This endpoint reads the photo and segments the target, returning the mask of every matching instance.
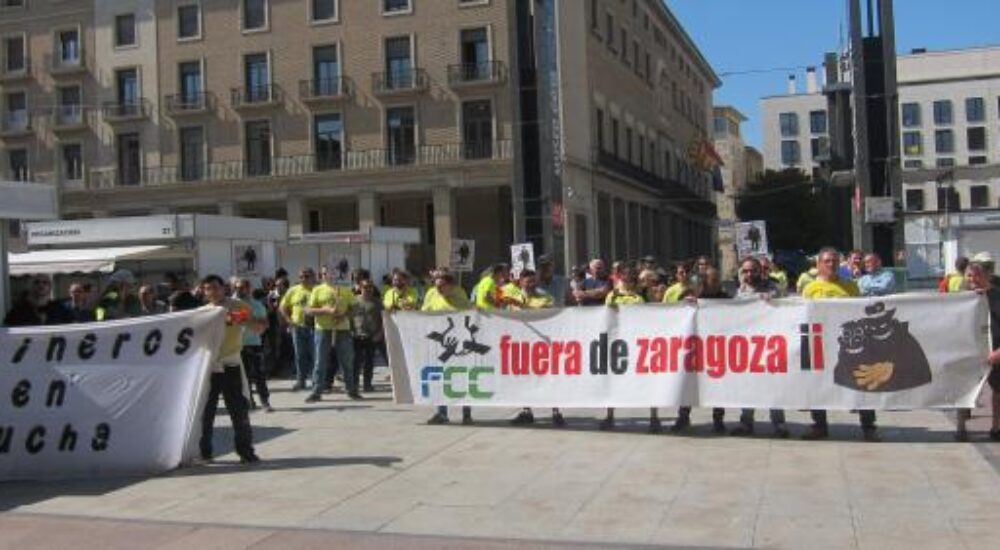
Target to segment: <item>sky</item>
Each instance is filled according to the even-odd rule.
[[[847,40],[846,0],[664,0],[718,73],[756,71],[796,67],[800,89],[804,88],[805,67],[812,65],[820,72],[824,52],[839,50],[841,31]],[[1000,0],[895,0],[897,53],[906,53],[920,47],[936,50],[1000,44],[1000,33],[996,24],[1000,19]],[[759,148],[762,144],[759,100],[766,96],[786,93],[789,70],[722,76],[723,86],[715,91],[714,105],[733,105],[749,118],[743,128],[745,141]]]

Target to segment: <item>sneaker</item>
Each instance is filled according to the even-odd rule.
[[[867,442],[875,443],[883,441],[882,440],[876,428],[871,428],[867,429],[863,429],[862,439]]]
[[[751,424],[746,424],[740,423],[737,427],[733,428],[730,432],[730,436],[741,437],[748,437],[754,435],[754,426]]]
[[[322,399],[321,395],[317,393],[312,393],[305,399],[305,403],[315,403],[321,401]]]
[[[790,436],[790,432],[784,424],[779,425],[774,425],[774,437],[781,439],[788,439]]]
[[[518,425],[533,424],[534,420],[533,413],[527,410],[523,410],[510,420],[511,425]]]
[[[963,430],[957,430],[954,435],[954,440],[957,442],[969,442],[969,436],[967,430],[961,429]]]
[[[449,419],[447,415],[437,411],[434,415],[427,420],[427,424],[432,425],[440,425],[449,423]]]
[[[290,392],[296,392],[301,391],[305,389],[305,384],[302,382],[296,382],[291,388]]]
[[[552,424],[556,427],[566,427],[566,421],[561,413],[555,413],[552,417]]]
[[[713,420],[713,433],[717,435],[723,435],[727,433],[727,430],[724,422],[720,420]]]
[[[650,422],[648,430],[649,434],[660,434],[663,430],[661,421],[658,417],[650,418]]]
[[[813,425],[806,433],[802,434],[801,439],[809,441],[814,440],[818,440],[827,439],[829,436],[828,428],[815,425]]]
[[[246,465],[260,462],[262,460],[255,453],[251,453],[246,455],[242,455],[240,458],[240,463]]]
[[[611,431],[615,429],[615,419],[612,417],[606,417],[600,422],[599,426],[599,430],[604,431]]]
[[[689,417],[678,417],[673,424],[669,430],[674,433],[679,433],[685,431],[690,428],[691,424]]]
[[[273,413],[275,409],[271,406],[269,402],[264,402],[262,406],[263,406],[263,411],[266,413]]]
[[[465,425],[471,425],[474,423],[473,418],[470,412],[463,412],[462,424]]]
[[[374,387],[373,386],[369,384],[370,385],[364,385],[362,391],[366,393],[374,393],[375,391]]]

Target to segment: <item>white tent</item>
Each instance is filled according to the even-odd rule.
[[[57,196],[56,188],[48,185],[32,184],[17,182],[0,181],[0,213],[0,319],[7,312],[9,300],[7,254],[8,220],[37,220],[54,219],[58,217]]]
[[[9,258],[10,275],[48,274],[93,273],[91,272],[110,273],[114,271],[117,262],[127,260],[154,259],[170,247],[163,245],[76,249],[58,249],[33,251],[22,253],[10,253]]]

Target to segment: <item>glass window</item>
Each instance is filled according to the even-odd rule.
[[[58,88],[57,93],[57,98],[58,102],[56,115],[58,124],[65,125],[74,125],[82,123],[82,94],[80,86],[75,85]]]
[[[245,129],[246,149],[246,168],[248,176],[266,176],[271,174],[272,170],[271,143],[271,136],[270,123],[266,121],[252,121],[246,123]]]
[[[949,187],[937,188],[937,205],[938,211],[951,212],[956,212],[960,210],[960,197],[956,189]]]
[[[26,69],[25,43],[23,37],[12,37],[4,40],[3,47],[3,70],[6,72],[18,72]]]
[[[620,133],[619,122],[617,118],[612,118],[611,122],[612,134],[611,138],[612,142],[612,152],[616,158],[619,157],[620,149]]]
[[[412,164],[415,160],[416,153],[415,132],[415,120],[413,107],[397,107],[388,109],[386,113],[387,129],[387,160],[390,165],[401,165]]]
[[[954,135],[952,130],[937,130],[935,133],[935,153],[954,153]]]
[[[632,128],[626,128],[625,133],[625,148],[626,160],[631,163],[633,160],[633,132]]]
[[[919,127],[921,124],[921,107],[919,103],[905,103],[901,105],[902,117],[902,125],[905,127]]]
[[[122,134],[117,137],[118,155],[118,184],[123,186],[138,185],[141,181],[141,151],[139,137],[138,133],[130,133],[128,134]]]
[[[200,62],[195,61],[193,62],[186,62],[179,64],[179,91],[183,105],[197,106],[201,104],[203,86]]]
[[[903,165],[904,169],[921,169],[924,165],[922,160],[918,159],[907,159],[909,160],[904,160]]]
[[[493,121],[492,106],[489,100],[465,101],[462,106],[462,114],[464,158],[468,160],[493,158]]]
[[[411,0],[382,0],[383,13],[388,14],[409,12],[411,10],[410,3]]]
[[[410,36],[388,38],[385,43],[385,64],[386,76],[385,83],[387,89],[404,89],[414,87],[414,76],[411,57],[410,42]]]
[[[23,130],[29,128],[29,115],[27,107],[27,97],[25,92],[12,92],[5,95],[5,103],[3,124],[3,128],[7,130]]]
[[[74,144],[64,144],[61,148],[61,156],[64,181],[79,181],[83,179],[83,167],[82,148],[81,144],[76,143]]]
[[[8,178],[14,181],[28,181],[29,172],[28,159],[28,154],[26,149],[10,149],[7,154],[8,166]]]
[[[134,14],[122,14],[115,17],[115,45],[118,47],[136,45],[136,23]]]
[[[267,0],[243,0],[243,30],[253,30],[262,29],[267,26],[267,10],[268,12]]]
[[[182,39],[198,37],[200,34],[200,8],[197,4],[178,6],[178,37]]]
[[[983,97],[972,97],[965,100],[966,120],[970,123],[983,122],[985,119],[985,103]]]
[[[909,131],[903,133],[903,144],[904,154],[910,156],[918,156],[922,155],[922,136],[920,131]]]
[[[58,61],[64,65],[76,65],[80,63],[80,55],[81,51],[78,31],[74,30],[59,31],[58,38]]]
[[[793,140],[786,140],[781,142],[781,160],[783,164],[790,166],[797,165],[800,161],[801,156],[800,151],[800,146],[798,142]]]
[[[920,189],[908,189],[905,193],[905,203],[907,211],[922,211],[925,209],[924,204],[924,190]]]
[[[628,46],[628,36],[626,28],[620,28],[620,53],[622,61],[627,65],[628,63],[628,55],[629,51]]]
[[[246,102],[251,103],[265,102],[270,100],[270,76],[267,57],[267,54],[252,54],[245,56],[245,72]]]
[[[810,111],[810,129],[812,134],[824,134],[828,132],[827,115],[826,110]]]
[[[829,158],[829,138],[823,136],[812,138],[810,142],[811,148],[811,156],[813,160],[824,160]]]
[[[714,118],[713,124],[714,132],[717,136],[723,136],[727,135],[728,131],[728,123],[727,118],[720,116]]]
[[[987,149],[986,127],[974,127],[972,128],[967,128],[967,148],[971,151],[983,151]]]
[[[116,89],[119,112],[116,114],[127,116],[138,114],[138,107],[140,103],[140,91],[138,79],[138,74],[136,69],[124,69],[116,71]]]
[[[936,166],[940,168],[947,167],[951,167],[955,166],[955,162],[953,158],[944,157],[936,159]]]
[[[987,208],[990,206],[989,201],[989,187],[986,185],[974,185],[970,187],[970,200],[972,208]]]
[[[342,165],[343,137],[343,127],[340,114],[326,114],[316,116],[314,122],[314,137],[316,161],[316,169],[320,171],[340,169]]]
[[[313,61],[314,95],[321,97],[334,96],[339,94],[341,89],[341,82],[338,47],[333,45],[313,47]]]
[[[606,16],[605,39],[607,46],[610,50],[614,51],[614,16],[609,13]]]
[[[181,176],[182,181],[197,181],[203,178],[205,164],[204,159],[205,149],[204,132],[202,127],[188,127],[180,130],[180,138]]]
[[[605,149],[604,128],[604,114],[602,109],[598,108],[596,111],[595,121],[598,151],[602,153]]]
[[[487,32],[486,28],[461,30],[461,62],[463,66],[462,76],[464,80],[481,80],[490,78],[490,53]]]
[[[983,165],[987,164],[987,156],[970,156],[969,159],[969,165]]]
[[[796,113],[780,113],[779,118],[780,130],[782,137],[794,137],[799,135],[798,117]]]
[[[934,119],[936,125],[949,125],[953,123],[952,102],[949,100],[940,100],[933,103]]]
[[[311,13],[313,21],[329,21],[337,19],[337,0],[311,0]]]

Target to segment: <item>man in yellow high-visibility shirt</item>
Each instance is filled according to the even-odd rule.
[[[383,299],[383,307],[385,311],[391,312],[403,310],[417,310],[419,307],[419,298],[416,289],[410,286],[409,275],[404,271],[397,269],[392,272],[392,286],[386,290]]]
[[[509,278],[510,274],[510,268],[505,264],[501,263],[493,266],[490,270],[489,274],[483,277],[476,286],[475,293],[475,304],[477,309],[487,311],[503,307],[502,294],[499,290],[506,282]]]
[[[314,367],[314,358],[313,354],[314,342],[312,318],[305,313],[312,290],[315,284],[315,272],[310,268],[303,268],[299,273],[299,283],[291,287],[283,296],[279,304],[278,310],[286,322],[291,332],[293,346],[296,381],[292,388],[292,392],[305,389],[307,380]]]
[[[817,256],[817,272],[815,280],[804,287],[802,294],[803,298],[808,300],[839,299],[861,296],[857,284],[850,280],[841,279],[838,275],[838,270],[840,255],[836,249],[828,247],[820,250]],[[827,414],[826,410],[812,410],[811,415],[814,424],[808,432],[802,435],[802,439],[809,440],[825,439],[829,436],[828,429]],[[875,442],[880,441],[876,425],[876,415],[874,410],[860,410],[859,413],[864,441]]]
[[[352,290],[345,286],[335,286],[330,283],[329,270],[324,266],[320,271],[321,283],[312,290],[306,312],[315,318],[313,389],[306,402],[310,403],[320,401],[322,392],[326,386],[326,379],[329,363],[331,343],[336,351],[338,364],[342,370],[347,393],[349,397],[356,400],[362,398],[358,390],[357,378],[355,373],[353,339],[350,329],[350,312],[355,300]]]
[[[472,305],[461,288],[456,286],[453,275],[445,268],[439,268],[432,273],[434,286],[426,292],[421,311],[428,312],[451,312],[471,309]],[[443,424],[449,422],[447,407],[443,405],[438,407],[437,412],[426,422],[430,424]],[[462,409],[463,415],[463,424],[472,424],[471,408],[465,405]]]

